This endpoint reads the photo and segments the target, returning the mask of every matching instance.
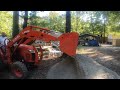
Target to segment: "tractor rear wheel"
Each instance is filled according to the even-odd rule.
[[[27,68],[25,64],[19,61],[15,62],[11,65],[11,70],[13,75],[18,79],[23,79],[27,77],[28,73],[28,72]]]

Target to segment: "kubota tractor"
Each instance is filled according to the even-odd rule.
[[[5,50],[2,49],[2,47],[0,47],[0,59],[1,65],[6,64],[4,65],[10,66],[12,72],[16,78],[21,79],[26,78],[26,77],[28,74],[28,70],[29,66],[36,66],[40,64],[42,59],[43,59],[44,55],[44,53],[46,50],[44,47],[43,49],[44,45],[42,44],[40,44],[36,46],[32,45],[33,42],[37,40],[41,40],[40,41],[50,45],[52,46],[53,44],[51,43],[56,42],[57,42],[58,46],[59,49],[62,53],[61,57],[72,56],[74,56],[76,53],[76,49],[77,47],[79,34],[75,32],[67,33],[65,33],[61,35],[52,34],[52,30],[35,26],[29,26],[24,29],[17,35],[5,45]]]

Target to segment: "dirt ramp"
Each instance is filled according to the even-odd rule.
[[[69,57],[65,59],[64,59],[60,62],[54,65],[49,71],[47,77],[47,79],[120,79],[120,76],[115,72],[105,67],[98,63],[93,59],[89,57],[82,55],[76,55],[75,59]]]
[[[63,60],[52,67],[49,71],[47,77],[47,79],[80,79],[84,78],[85,75],[84,74],[82,67],[80,67],[76,60],[74,58],[68,57],[64,59],[63,57]]]

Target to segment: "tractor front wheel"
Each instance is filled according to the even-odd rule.
[[[14,62],[11,66],[11,70],[13,75],[18,79],[23,79],[27,77],[28,73],[28,71],[26,65],[24,63],[17,61],[18,62]]]

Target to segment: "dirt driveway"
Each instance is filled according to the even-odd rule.
[[[97,61],[97,62],[106,67],[114,71],[119,75],[120,75],[120,47],[115,47],[103,45],[100,47],[79,47],[77,51],[78,54],[86,55],[92,58],[93,58],[93,60]]]
[[[58,59],[54,59],[56,60],[42,60],[41,64],[37,67],[39,68],[34,68],[29,71],[29,74],[27,78],[25,79],[46,79],[46,75],[48,71],[51,67],[52,66],[62,60]],[[0,74],[0,79],[15,79],[12,74],[11,74],[9,69],[5,69],[1,71]]]
[[[93,64],[89,62],[91,62],[91,60],[94,60],[100,64],[110,69],[115,72],[119,75],[120,75],[120,47],[103,46],[100,47],[79,47],[77,51],[77,54],[82,54],[80,55],[77,56],[81,56],[77,58],[81,58],[80,61],[81,64],[83,64],[83,66],[94,66],[94,62]],[[38,68],[30,71],[29,76],[27,79],[46,79],[46,75],[51,67],[62,60],[58,59],[57,60],[43,61],[41,63]],[[14,79],[13,77],[8,70],[3,71],[5,72],[1,72],[0,77],[0,79]],[[83,55],[89,56],[88,58],[84,59],[83,61],[82,56]],[[90,60],[87,59],[91,59],[89,57],[94,58]],[[95,68],[92,69],[95,71],[94,69],[97,69]],[[91,73],[89,69],[89,73],[90,72],[89,74]],[[86,67],[85,69],[87,70]],[[88,71],[86,71],[87,72],[88,74]],[[85,60],[87,61],[84,61]]]

